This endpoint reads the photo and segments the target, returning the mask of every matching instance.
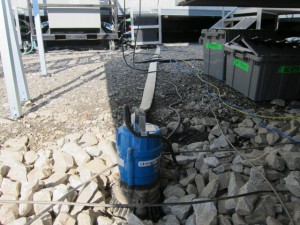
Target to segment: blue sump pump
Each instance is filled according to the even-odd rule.
[[[163,145],[158,138],[140,138],[133,135],[125,125],[123,125],[118,129],[117,134],[117,149],[118,149],[120,177],[123,182],[130,186],[134,186],[149,185],[155,182],[159,178],[160,162]],[[160,131],[158,127],[154,125],[147,123],[145,126],[145,132],[154,135],[159,135]],[[139,133],[137,126],[135,126],[135,131]]]
[[[132,120],[128,106],[124,106],[124,116],[125,124],[118,128],[117,133],[118,162],[120,174],[120,178],[113,187],[113,202],[125,204],[132,203],[158,203],[160,200],[160,186],[159,177],[161,156],[163,152],[163,143],[160,137],[159,139],[160,131],[159,127],[155,125],[146,122],[145,112],[135,108],[135,112]],[[161,209],[156,207],[150,208],[136,208],[135,210],[127,208],[128,209],[113,209],[113,214],[124,218],[129,211],[134,213],[141,218],[149,217],[153,220],[157,220],[161,215]]]

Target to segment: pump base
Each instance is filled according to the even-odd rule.
[[[158,181],[151,185],[145,186],[134,186],[132,187],[127,185],[119,180],[117,180],[112,190],[112,198],[111,203],[118,204],[141,203],[157,203],[161,201],[160,194],[160,182]],[[111,212],[114,216],[126,218],[127,214],[131,212],[138,216],[139,218],[144,219],[148,218],[154,221],[158,221],[161,216],[162,209],[158,207],[149,207],[145,208],[144,207],[140,208],[111,208]]]

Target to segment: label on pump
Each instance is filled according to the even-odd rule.
[[[160,160],[160,156],[156,158],[155,159],[146,161],[142,161],[138,162],[138,166],[141,167],[146,167],[157,164],[157,162],[158,164]]]
[[[124,160],[122,158],[118,157],[118,165],[122,167],[124,167]]]

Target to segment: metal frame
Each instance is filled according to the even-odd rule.
[[[50,33],[46,34],[42,34],[43,39],[47,41],[64,40],[113,40],[118,39],[118,33],[117,29],[118,19],[118,8],[116,0],[111,0],[109,1],[114,3],[110,5],[92,4],[41,4],[37,4],[38,10],[43,9],[47,10],[49,8],[96,8],[101,10],[102,9],[111,9],[113,13],[113,23],[115,26],[115,31],[111,33],[99,32],[101,33],[95,33],[75,34],[77,33],[72,34],[68,33],[62,34],[52,34]],[[32,35],[33,40],[37,40],[37,35]],[[33,6],[29,3],[28,3],[29,7],[28,8],[29,12],[31,7]],[[99,28],[101,32],[101,27],[99,27]],[[94,37],[92,38],[87,38],[89,37]],[[26,0],[29,1],[30,3],[30,0]]]
[[[20,23],[19,19],[18,8],[14,8],[13,11],[14,11],[14,15],[16,27],[17,34],[19,46],[20,49],[22,49],[22,40],[20,28]]]
[[[133,18],[134,12],[138,12],[140,11],[136,9],[132,9],[130,10],[131,22],[131,38],[134,42],[135,40],[135,33],[134,31],[138,29],[140,30],[151,29],[155,29],[155,28],[159,30],[159,34],[158,41],[140,42],[137,41],[136,44],[139,45],[157,45],[162,44],[162,35],[161,20],[161,16],[160,9],[154,9],[158,11],[156,12],[152,12],[152,10],[150,9],[142,9],[142,12],[152,13],[157,13],[158,17],[158,25],[141,25],[139,26],[134,24],[134,20]],[[142,16],[142,13],[141,14]]]
[[[38,0],[33,0],[32,3],[33,3],[34,19],[36,31],[38,46],[38,50],[40,62],[41,68],[41,75],[43,76],[47,76],[47,72],[45,55],[44,44],[42,33],[41,22],[40,13],[39,11]],[[30,8],[29,10],[31,10]]]
[[[229,6],[250,7],[262,7],[283,8],[300,8],[300,1],[296,0],[284,0],[286,1],[278,0],[254,0],[250,1],[238,0],[176,0],[176,5],[185,6]]]
[[[21,101],[24,102],[29,100],[29,95],[27,83],[26,78],[24,73],[23,64],[21,58],[20,50],[18,48],[17,36],[14,22],[12,9],[10,1],[0,0],[0,39],[1,37],[0,45],[0,49],[3,67],[6,86],[7,92],[8,101],[10,110],[10,119],[17,119],[22,116],[21,105]]]

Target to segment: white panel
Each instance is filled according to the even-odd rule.
[[[85,8],[59,8],[61,9],[54,8],[50,9],[49,7],[48,12],[49,24],[50,28],[100,28],[101,26],[100,10],[98,9],[89,8],[91,9]]]

